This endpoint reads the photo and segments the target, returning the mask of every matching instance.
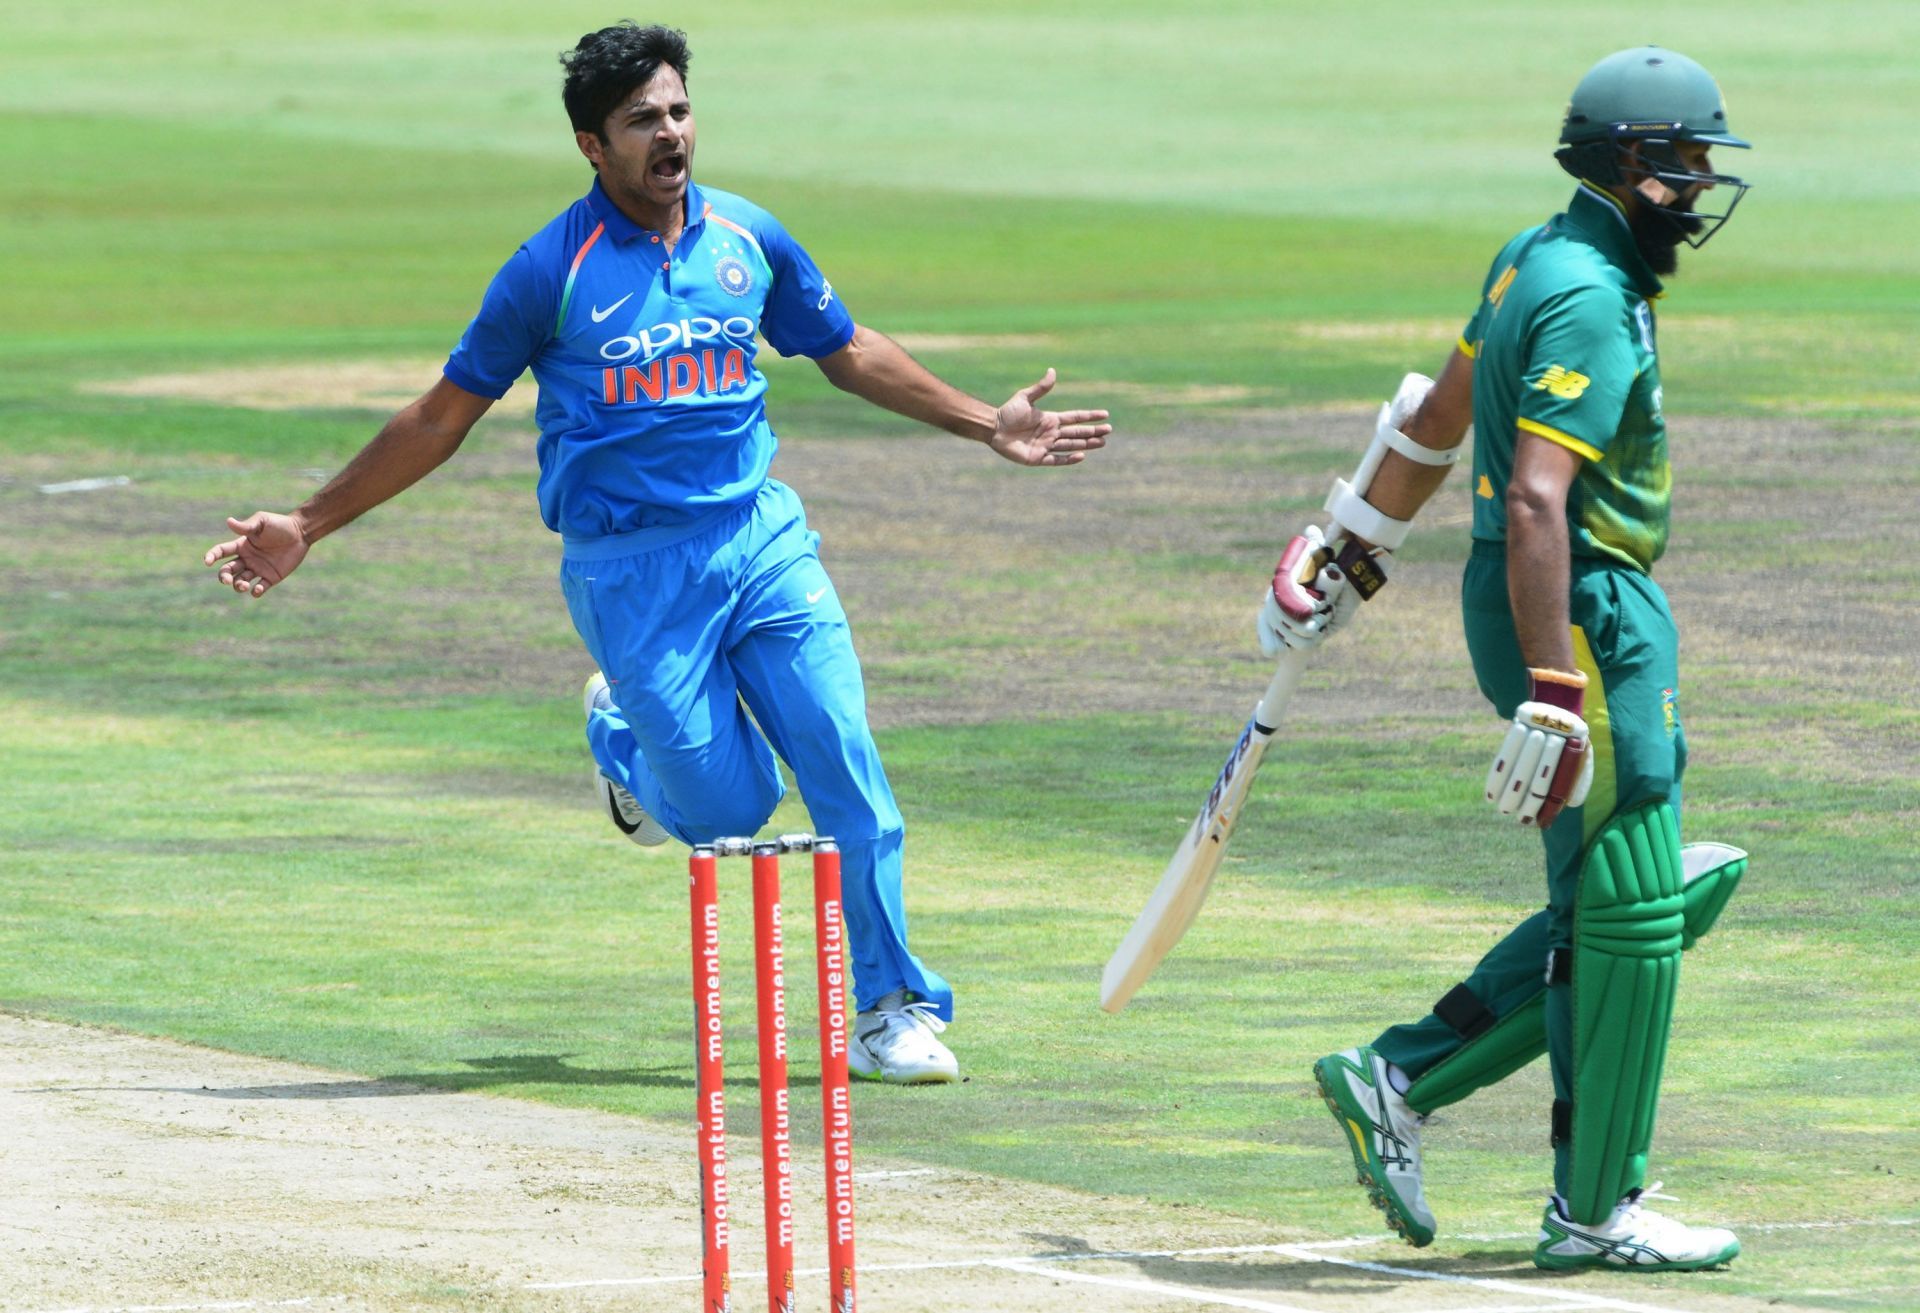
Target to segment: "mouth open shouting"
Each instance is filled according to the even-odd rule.
[[[687,156],[683,151],[673,150],[655,156],[649,164],[648,172],[649,182],[655,187],[667,189],[678,189],[686,183],[688,166]]]
[[[601,181],[617,205],[643,227],[662,233],[669,240],[679,231],[676,215],[687,194],[696,139],[694,118],[681,76],[673,67],[662,65],[647,83],[632,90],[623,102],[607,115],[602,132],[575,132],[581,150],[601,175]]]

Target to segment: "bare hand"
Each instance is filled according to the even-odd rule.
[[[260,511],[243,520],[228,518],[226,523],[239,537],[216,544],[205,553],[204,563],[211,567],[224,561],[218,576],[221,583],[256,598],[291,574],[305,558],[310,546],[298,521],[287,515]]]
[[[1056,385],[1056,373],[1050,367],[1039,381],[1018,391],[997,411],[995,431],[988,441],[991,448],[1006,459],[1028,466],[1056,466],[1080,463],[1090,451],[1102,448],[1113,426],[1103,422],[1109,418],[1106,410],[1080,410],[1057,412],[1036,409],[1034,404]]]

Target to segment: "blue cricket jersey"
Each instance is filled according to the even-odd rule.
[[[592,190],[523,244],[500,270],[443,371],[448,380],[471,393],[499,399],[529,366],[538,384],[538,496],[543,522],[570,540],[588,540],[655,527],[688,525],[752,500],[765,480],[777,445],[764,411],[766,380],[756,367],[757,333],[784,356],[824,357],[850,342],[855,323],[811,258],[769,213],[731,193],[687,185],[685,229],[669,253],[659,234],[640,227],[613,204],[596,180]]]

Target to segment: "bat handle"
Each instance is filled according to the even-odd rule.
[[[1299,682],[1311,658],[1308,652],[1288,648],[1281,657],[1271,680],[1255,710],[1254,717],[1257,732],[1270,736],[1278,726],[1280,717]]]

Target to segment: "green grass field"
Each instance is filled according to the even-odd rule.
[[[1655,1155],[1683,1216],[1756,1228],[1729,1272],[1639,1285],[1833,1309],[1912,1308],[1920,1192],[1913,847],[1920,812],[1913,348],[1920,314],[1920,184],[1910,165],[1920,7],[1620,3],[1584,20],[1541,6],[1045,4],[733,7],[690,28],[701,176],[780,213],[865,323],[948,339],[922,354],[955,382],[996,398],[1056,364],[1065,404],[1112,404],[1115,449],[1052,483],[858,406],[802,365],[769,366],[786,476],[812,504],[861,640],[883,746],[907,817],[915,943],[961,990],[962,1088],[859,1092],[861,1144],[908,1159],[1208,1208],[1335,1237],[1375,1228],[1307,1076],[1312,1059],[1420,1012],[1539,896],[1534,840],[1495,827],[1474,802],[1491,736],[1451,616],[1466,493],[1457,478],[1408,548],[1404,577],[1307,686],[1201,924],[1127,1014],[1095,1010],[1097,969],[1145,896],[1265,677],[1248,622],[1259,575],[1365,439],[1362,417],[1408,368],[1437,368],[1499,242],[1564,199],[1549,151],[1568,87],[1600,53],[1652,38],[1692,52],[1720,76],[1756,188],[1726,233],[1687,260],[1661,312],[1682,521],[1664,567],[1687,640],[1690,832],[1752,849],[1749,884],[1687,971]],[[588,184],[558,103],[555,52],[617,13],[577,4],[29,4],[0,40],[0,357],[0,1007],[444,1086],[679,1120],[691,1102],[682,865],[617,844],[590,805],[575,691],[587,668],[551,578],[558,548],[535,519],[530,420],[492,415],[442,474],[322,547],[289,586],[255,605],[218,590],[197,561],[227,515],[293,504],[373,433],[381,414],[363,395],[269,411],[213,392],[155,397],[143,376],[418,361],[423,389],[501,260]],[[1429,1191],[1457,1234],[1524,1233],[1544,1188],[1546,1076],[1531,1070],[1435,1125]],[[125,475],[128,486],[48,495],[42,484]],[[1514,1240],[1454,1241],[1454,1252],[1512,1259]]]

